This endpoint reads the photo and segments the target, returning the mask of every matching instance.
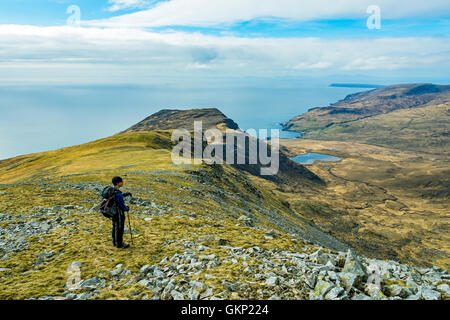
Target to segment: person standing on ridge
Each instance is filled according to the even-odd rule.
[[[112,237],[114,246],[118,248],[128,248],[130,245],[123,242],[123,238],[125,222],[125,212],[130,211],[129,207],[125,205],[124,198],[128,196],[132,196],[130,192],[123,193],[119,190],[124,184],[122,177],[114,177],[112,180],[112,184],[114,185],[114,189],[115,211],[112,218]]]

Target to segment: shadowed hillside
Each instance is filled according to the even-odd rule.
[[[125,133],[134,132],[147,132],[157,130],[166,130],[185,129],[191,132],[193,138],[194,125],[194,121],[202,121],[202,127],[204,131],[210,128],[219,128],[223,133],[227,130],[236,135],[235,140],[236,144],[233,150],[234,167],[252,174],[256,176],[261,176],[261,167],[268,167],[261,163],[258,155],[257,164],[249,164],[249,146],[250,141],[256,141],[259,151],[259,139],[255,138],[240,130],[237,124],[217,109],[213,108],[207,109],[175,110],[162,110],[152,115],[125,131]],[[322,185],[323,181],[305,167],[290,160],[281,149],[279,156],[279,170],[276,175],[266,175],[264,178],[293,186],[300,189],[305,187],[309,188]],[[239,148],[237,144],[238,138],[242,138],[245,142],[244,148]],[[238,164],[238,154],[244,155],[244,164]],[[227,150],[223,141],[222,152],[225,160],[227,157]],[[194,153],[194,144],[192,140],[191,144],[192,148],[191,152]],[[203,141],[203,148],[207,145],[206,141]],[[220,143],[219,141],[214,143]]]

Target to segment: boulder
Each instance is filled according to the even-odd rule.
[[[366,275],[366,269],[362,263],[360,262],[359,257],[354,254],[350,249],[347,253],[347,255],[344,267],[342,271],[342,272],[347,273],[351,273],[355,274],[363,279]]]
[[[360,288],[362,284],[361,277],[358,275],[353,273],[347,272],[345,273],[339,273],[338,276],[339,279],[343,285],[346,291],[348,292],[353,288]]]
[[[309,259],[313,262],[319,264],[325,265],[330,261],[330,257],[320,248],[320,249],[309,256]],[[334,268],[334,263],[333,266]]]
[[[92,277],[94,278],[91,278],[82,282],[81,285],[81,287],[86,288],[92,290],[94,290],[98,288],[102,281],[101,279],[97,277]]]
[[[442,284],[437,286],[438,291],[442,293],[441,294],[446,296],[450,298],[450,286],[447,284]]]
[[[314,289],[316,284],[316,279],[317,281],[316,275],[312,274],[304,274],[301,279],[309,288]]]
[[[275,276],[270,276],[272,277],[267,278],[265,283],[267,287],[268,286],[276,286],[279,282],[279,278]]]
[[[173,290],[171,293],[171,295],[174,301],[175,300],[185,300],[184,295],[184,294],[176,290]]]
[[[396,297],[406,298],[411,295],[411,293],[408,289],[403,287],[395,284],[388,287],[387,291],[389,295],[389,296],[394,297],[398,296]]]
[[[198,300],[200,296],[200,294],[196,289],[192,288],[190,288],[187,293],[189,299],[192,300]]]
[[[384,294],[379,286],[372,284],[368,284],[365,289],[365,292],[374,300],[382,300],[387,298]]]
[[[324,298],[328,292],[329,292],[335,287],[334,284],[331,283],[324,280],[320,279],[317,283],[314,290],[316,296],[320,298]]]
[[[158,269],[155,269],[153,273],[153,276],[157,278],[162,279],[166,277],[165,273],[162,271]]]
[[[345,291],[343,288],[339,287],[333,287],[325,296],[325,300],[342,300],[343,297],[346,296]]]
[[[243,215],[238,218],[238,221],[243,222],[246,226],[253,227],[254,227],[254,223],[252,219],[250,217]]]
[[[140,270],[141,274],[145,275],[153,268],[149,265],[145,265],[141,267]]]
[[[113,276],[117,276],[121,273],[122,269],[122,264],[119,264],[115,266],[115,269],[110,272],[110,275]]]
[[[423,299],[426,300],[439,300],[441,299],[441,295],[440,292],[437,291],[430,288],[422,288],[421,293]]]

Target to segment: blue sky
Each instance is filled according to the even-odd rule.
[[[351,14],[323,19],[296,20],[279,17],[260,17],[243,21],[235,21],[229,24],[213,26],[178,25],[174,23],[167,25],[147,28],[147,30],[163,31],[172,30],[219,35],[224,32],[238,36],[251,37],[386,37],[401,37],[422,36],[445,37],[450,35],[449,8],[445,10],[438,10],[424,13],[418,12],[394,19],[391,15],[382,20],[382,28],[378,30],[369,30],[366,26],[366,20],[369,15],[361,10],[361,14],[357,15]],[[0,5],[0,24],[10,24],[48,26],[60,26],[65,25],[69,15],[65,10],[71,5],[77,5],[81,10],[81,18],[88,21],[113,18],[150,9],[164,2],[172,2],[165,0],[160,1],[156,0],[117,0],[118,4],[129,2],[129,6],[123,5],[114,11],[114,0],[1,0]],[[302,1],[296,1],[301,5]],[[414,6],[414,1],[410,4]]]
[[[402,72],[407,78],[413,71],[417,76],[442,78],[442,70],[449,66],[450,3],[446,0],[435,0],[429,3],[419,0],[378,0],[376,5],[380,11],[381,29],[368,29],[367,21],[371,14],[366,10],[373,5],[373,0],[348,0],[344,1],[324,0],[309,1],[303,0],[106,0],[99,1],[78,0],[2,0],[0,4],[0,71],[8,72],[8,77],[0,75],[0,84],[45,82],[109,84],[151,82],[151,75],[182,78],[218,75],[217,78],[270,77],[321,77],[339,74],[347,77],[360,73],[376,76],[397,75]],[[82,17],[78,27],[67,27],[67,7],[77,5]]]
[[[0,5],[0,89],[11,94],[0,97],[0,113],[9,115],[0,117],[0,159],[18,154],[50,149],[88,140],[87,136],[80,140],[80,129],[69,119],[78,117],[78,111],[95,109],[96,115],[107,109],[107,97],[97,97],[95,92],[113,92],[115,88],[164,88],[167,97],[159,97],[159,104],[149,107],[149,112],[168,107],[195,107],[195,105],[163,105],[162,101],[174,97],[181,104],[183,93],[192,88],[197,92],[228,88],[271,88],[275,90],[313,84],[321,88],[332,82],[354,82],[380,84],[390,84],[402,82],[431,82],[448,84],[450,71],[450,2],[446,0],[342,0],[164,0],[1,0]],[[11,128],[26,110],[37,110],[33,115],[41,125],[27,126],[28,140]],[[371,14],[367,10],[374,5],[380,10],[381,29],[369,29],[366,24]],[[82,16],[79,25],[67,25],[67,7],[77,5]],[[82,102],[72,101],[64,104],[64,99],[74,99],[68,93],[72,87],[89,87]],[[93,125],[92,130],[84,132],[90,137],[101,137],[120,131]],[[147,99],[139,90],[121,90],[125,96],[119,101],[136,101],[135,95]],[[127,106],[136,123],[144,113]],[[236,105],[243,106],[246,98],[236,98]],[[201,98],[188,101],[207,103]],[[95,90],[100,87],[113,88],[109,90]],[[57,135],[51,134],[62,130],[66,133]],[[334,99],[342,97],[330,94]],[[142,101],[141,106],[151,102]],[[225,111],[231,106],[223,105]],[[223,95],[224,100],[233,101]],[[55,100],[60,108],[55,107]]]
[[[95,19],[108,18],[119,14],[116,12],[112,12],[107,9],[112,5],[104,0],[2,0],[0,3],[0,24],[28,24],[44,26],[57,25],[64,25],[68,17],[66,10],[70,5],[78,5],[82,10],[82,19]],[[134,12],[141,9],[136,8],[130,8],[119,11],[122,15],[125,12]]]

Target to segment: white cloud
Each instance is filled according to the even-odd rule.
[[[236,23],[240,21],[247,21],[255,19],[272,17],[300,21],[305,21],[319,19],[354,18],[363,19],[368,16],[366,11],[369,6],[375,4],[380,6],[383,19],[414,17],[441,17],[450,15],[450,5],[448,0],[435,0],[431,1],[415,0],[318,0],[311,1],[307,0],[171,0],[158,3],[150,9],[102,20],[85,22],[90,25],[113,26],[127,26],[152,27],[177,25],[182,26],[215,26]],[[139,0],[117,0],[117,2],[133,2]]]
[[[333,40],[314,38],[241,38],[230,36],[214,36],[197,33],[158,33],[135,29],[112,29],[61,27],[47,27],[8,25],[0,25],[0,82],[4,83],[33,81],[51,82],[72,81],[87,82],[91,81],[144,82],[150,79],[161,79],[167,77],[179,78],[199,75],[219,77],[224,76],[237,78],[248,76],[302,76],[358,73],[362,72],[383,74],[395,70],[413,73],[425,70],[439,75],[450,68],[450,41],[445,38],[390,38],[368,39],[337,39]]]
[[[211,66],[206,64],[204,64],[197,62],[193,62],[195,63],[189,63],[186,67],[186,69],[211,69]]]
[[[333,65],[329,62],[323,61],[319,61],[315,63],[302,62],[294,66],[293,69],[300,70],[323,69],[327,68]]]
[[[148,6],[149,2],[145,0],[108,0],[109,5],[111,6],[107,8],[108,11],[112,11],[113,12],[131,8],[143,8]]]

